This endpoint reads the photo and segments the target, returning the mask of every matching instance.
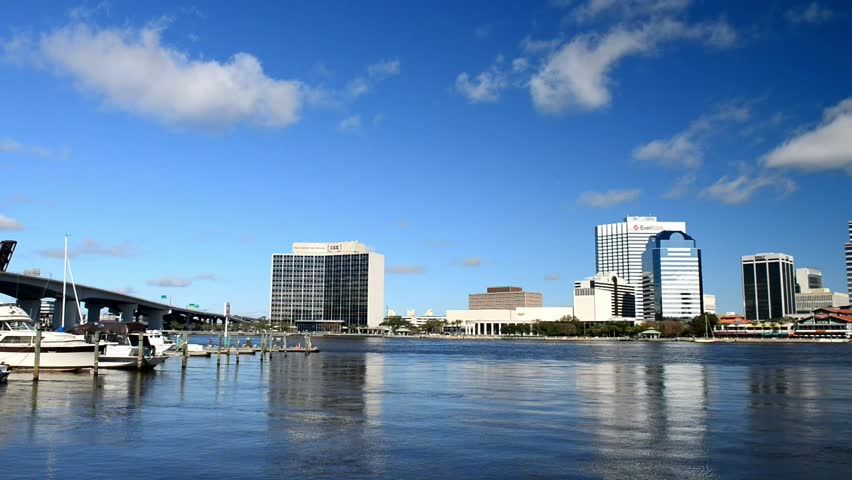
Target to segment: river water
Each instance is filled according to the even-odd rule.
[[[0,391],[0,479],[211,478],[384,478],[586,478],[591,479],[852,478],[852,344],[785,344],[769,345],[621,342],[464,341],[395,339],[342,339],[314,337],[320,354],[275,354],[263,365],[257,357],[223,358],[219,369],[214,358],[191,358],[184,373],[177,358],[148,373],[105,371],[96,379],[89,373],[42,373],[42,381],[34,386],[28,373],[15,373]]]

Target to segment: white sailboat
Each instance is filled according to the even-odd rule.
[[[709,327],[709,324],[707,320],[706,312],[704,313],[705,333],[705,338],[695,338],[693,342],[700,343],[716,343],[719,341],[713,335],[712,331]]]
[[[23,309],[13,304],[0,305],[0,363],[4,363],[12,369],[32,369],[35,363],[36,337],[36,325]],[[65,371],[74,371],[93,367],[94,345],[86,342],[83,336],[60,332],[43,331],[41,340],[39,362],[39,369]],[[65,325],[65,311],[66,273],[70,271],[67,254],[67,237],[66,235],[63,280],[62,312],[61,325]],[[76,300],[76,287],[74,287]],[[71,275],[73,283],[73,273]]]

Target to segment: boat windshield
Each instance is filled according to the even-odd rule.
[[[31,322],[19,320],[8,320],[6,321],[0,322],[0,331],[19,331],[24,330],[29,331],[33,331],[33,326],[32,328]]]

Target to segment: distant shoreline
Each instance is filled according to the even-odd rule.
[[[309,334],[313,337],[322,338],[346,338],[350,339],[365,338],[378,338],[408,340],[420,339],[425,340],[515,341],[564,342],[596,342],[619,343],[642,342],[657,343],[680,342],[695,343],[695,337],[683,337],[652,339],[626,339],[615,337],[554,337],[532,336],[476,336],[454,335],[393,335],[325,333],[317,332]],[[800,338],[777,337],[773,338],[716,338],[716,342],[710,343],[735,344],[833,344],[852,343],[850,340],[841,338]],[[220,336],[222,332],[191,332],[169,331],[169,333],[181,334],[186,333],[192,336]],[[231,332],[230,337],[260,337],[261,333],[239,332]],[[287,337],[300,337],[307,334],[301,333],[287,333]],[[275,338],[281,338],[286,335],[282,333],[275,333]]]

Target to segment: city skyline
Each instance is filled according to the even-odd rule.
[[[0,195],[0,237],[20,241],[9,271],[39,268],[45,276],[61,274],[62,237],[68,232],[76,281],[155,299],[166,293],[179,305],[194,303],[214,312],[227,298],[238,313],[268,316],[269,256],[301,241],[360,240],[387,257],[385,302],[398,311],[464,309],[468,294],[495,285],[517,285],[543,294],[545,306],[572,305],[574,281],[596,274],[593,227],[639,214],[686,222],[704,257],[704,292],[717,295],[717,310],[743,312],[739,257],[757,252],[785,252],[795,257],[797,265],[822,270],[826,289],[845,291],[844,243],[848,242],[848,186],[852,164],[852,68],[831,52],[850,41],[850,7],[842,2],[774,1],[757,13],[734,2],[669,2],[655,11],[636,1],[601,9],[602,3],[542,2],[466,2],[432,7],[362,2],[329,8],[318,5],[201,5],[149,1],[142,5],[78,2],[44,5],[4,4],[0,9],[0,95],[8,113],[0,121],[0,167],[9,181]]]

